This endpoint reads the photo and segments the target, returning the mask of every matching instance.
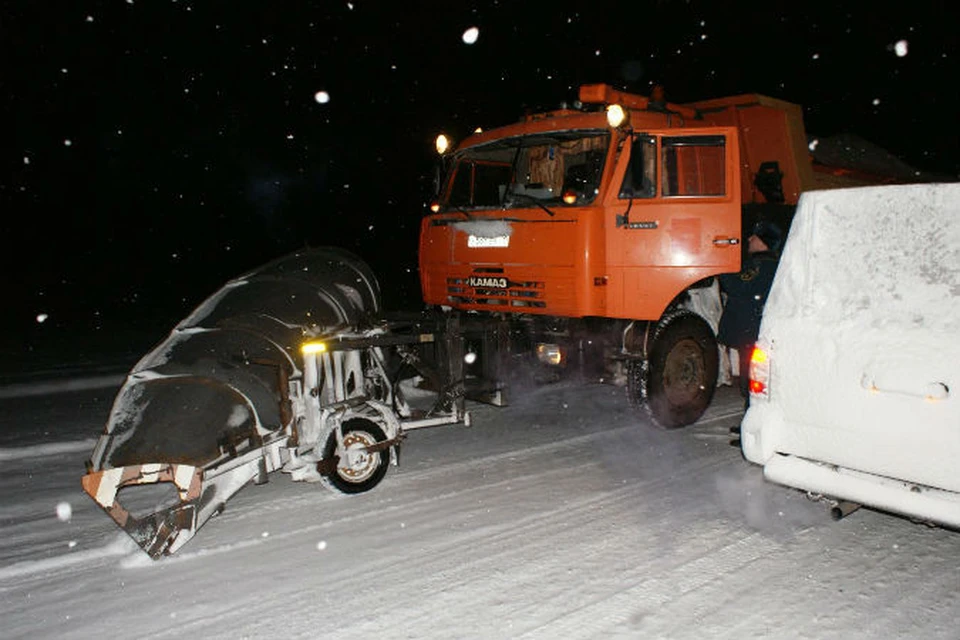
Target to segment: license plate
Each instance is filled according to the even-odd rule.
[[[472,234],[468,236],[468,247],[473,248],[496,247],[509,247],[510,237],[511,236],[505,235],[490,237],[476,236]]]

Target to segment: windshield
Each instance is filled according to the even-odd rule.
[[[507,208],[526,208],[548,204],[584,205],[592,201],[597,195],[609,143],[609,133],[605,130],[579,130],[514,137],[466,149],[454,157],[453,174],[442,200],[444,208],[453,210]]]

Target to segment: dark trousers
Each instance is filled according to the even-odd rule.
[[[749,385],[750,359],[754,345],[750,344],[736,347],[738,353],[739,367],[739,386],[741,394],[745,399],[745,406],[749,406]]]

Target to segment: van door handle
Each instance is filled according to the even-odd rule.
[[[864,374],[861,379],[861,385],[865,390],[875,393],[880,392],[901,394],[919,397],[930,401],[945,400],[950,397],[950,390],[947,384],[940,382],[924,383],[912,380],[906,381],[890,376]]]
[[[739,244],[739,239],[734,237],[735,238],[717,238],[713,240],[713,244],[719,246],[731,246]]]

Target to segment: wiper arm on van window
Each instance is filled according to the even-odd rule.
[[[507,202],[522,202],[534,204],[542,209],[551,216],[555,216],[555,213],[549,208],[539,199],[528,194],[522,193],[512,192],[507,194],[507,196],[504,201],[505,206]]]

